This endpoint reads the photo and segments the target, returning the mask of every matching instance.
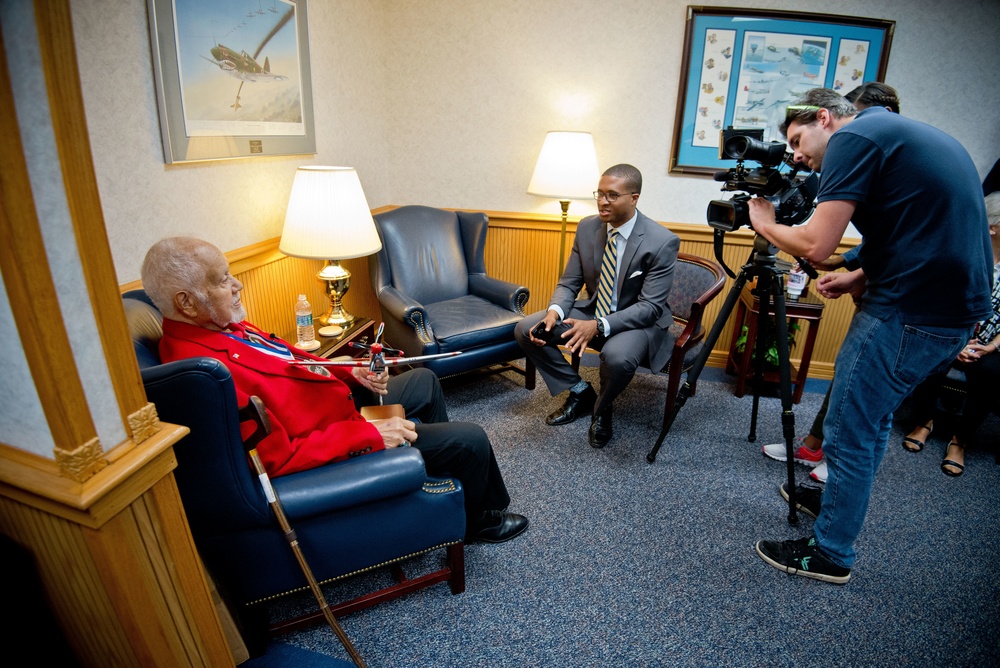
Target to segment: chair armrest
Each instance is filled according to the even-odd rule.
[[[526,315],[524,310],[530,295],[529,291],[526,287],[480,274],[471,274],[469,278],[469,293],[487,300],[501,307],[515,312],[521,315]]]
[[[426,315],[426,311],[422,304],[391,286],[387,286],[378,292],[378,299],[383,309],[391,316],[400,322],[405,323],[413,328],[422,343],[426,345],[435,342],[433,330]]]
[[[695,313],[691,313],[693,317],[687,321],[678,318],[674,318],[674,322],[684,326],[682,332],[675,338],[674,349],[686,349],[692,337],[701,331],[701,313],[699,312],[695,318]]]
[[[419,450],[411,447],[402,447],[372,453],[355,458],[272,479],[272,485],[290,521],[367,504],[419,490],[427,479],[425,465]]]

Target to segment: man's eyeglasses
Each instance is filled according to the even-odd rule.
[[[599,201],[606,198],[609,203],[615,203],[620,197],[628,195],[636,194],[638,193],[633,192],[618,194],[620,193],[610,192],[594,191],[593,194],[595,200]]]

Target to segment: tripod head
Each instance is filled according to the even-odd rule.
[[[787,269],[779,269],[777,264],[778,260],[777,255],[779,249],[760,234],[756,233],[754,238],[753,249],[746,263],[741,269],[751,275],[757,275],[767,272],[782,274],[788,273]],[[723,252],[725,232],[716,228],[714,232],[714,252],[716,259],[731,278],[736,278],[736,274],[726,265],[723,259]],[[818,278],[817,272],[806,260],[795,258],[801,268],[809,277],[814,279]]]

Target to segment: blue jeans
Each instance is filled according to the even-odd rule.
[[[861,530],[868,507],[874,478],[884,455],[892,424],[892,414],[911,391],[926,377],[947,367],[972,336],[973,326],[949,327],[908,326],[895,315],[883,321],[861,310],[855,316],[837,357],[827,416],[823,426],[825,439],[823,445],[828,468],[828,478],[822,496],[821,510],[814,525],[814,532],[818,545],[825,555],[842,567],[851,568],[856,558],[854,543]]]

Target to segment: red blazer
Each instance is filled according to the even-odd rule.
[[[224,363],[233,377],[239,406],[246,405],[250,396],[256,395],[263,401],[271,419],[273,432],[258,445],[258,452],[269,475],[278,476],[313,468],[326,463],[385,448],[378,430],[357,413],[351,393],[362,386],[347,368],[327,367],[332,377],[322,376],[256,349],[223,333],[164,318],[159,351],[162,362],[194,357],[212,357]],[[241,335],[240,328],[282,343],[245,321],[233,327],[235,337]],[[322,359],[289,346],[296,356],[311,359]],[[245,438],[252,430],[247,423],[243,432]]]

